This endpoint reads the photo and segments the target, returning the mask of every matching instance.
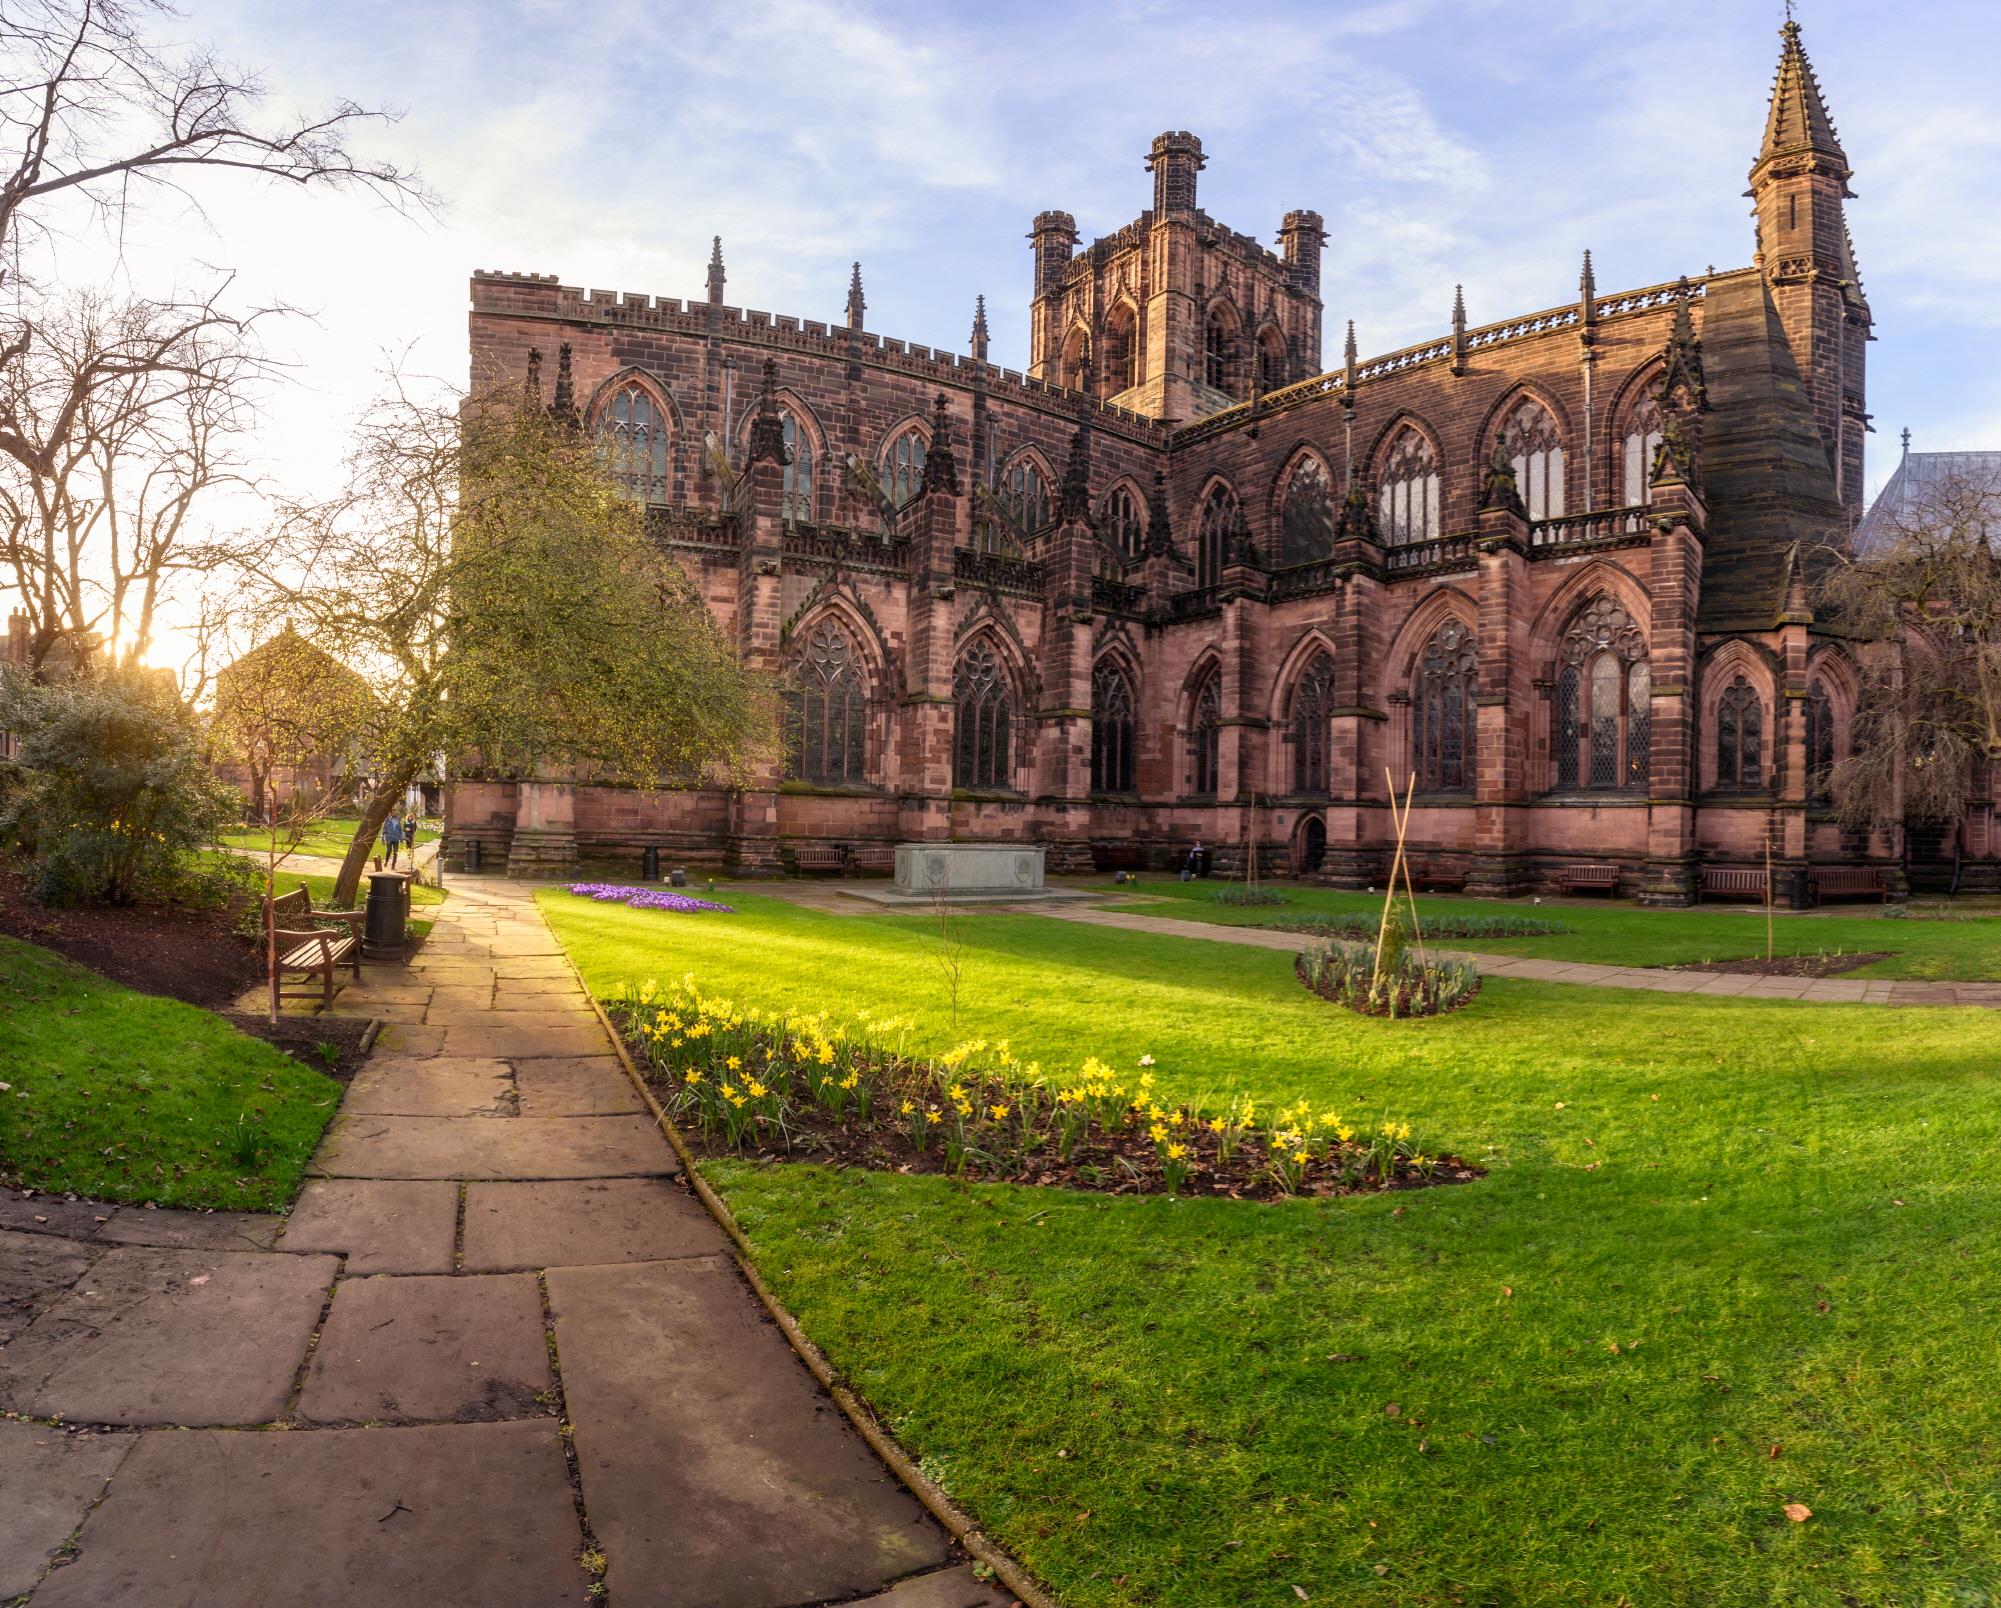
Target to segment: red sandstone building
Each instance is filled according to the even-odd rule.
[[[520,867],[643,848],[760,871],[909,840],[1040,841],[1057,868],[1177,859],[1199,838],[1227,863],[1254,839],[1270,862],[1353,886],[1381,880],[1391,831],[1384,775],[1417,780],[1412,837],[1432,878],[1490,894],[1519,894],[1579,860],[1618,865],[1621,888],[1657,903],[1685,902],[1705,865],[1877,863],[1895,879],[1901,834],[1846,835],[1832,822],[1821,781],[1847,739],[1857,681],[1851,646],[1814,621],[1800,553],[1848,532],[1861,509],[1870,322],[1843,213],[1850,169],[1792,23],[1750,181],[1757,217],[1752,265],[1604,295],[1586,257],[1576,297],[1558,308],[1450,334],[1386,355],[1320,371],[1322,217],[1287,213],[1275,252],[1199,209],[1200,141],[1177,131],[1152,144],[1153,206],[1084,250],[1069,213],[1036,216],[1030,364],[1019,373],[990,365],[983,307],[963,356],[869,332],[858,269],[841,325],[728,307],[719,242],[703,301],[584,291],[537,274],[476,273],[470,324],[474,384],[526,384],[595,434],[747,658],[788,685],[786,752],[752,788],[634,791],[535,782],[461,782],[450,800],[453,833]]]

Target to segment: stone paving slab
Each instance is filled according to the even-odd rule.
[[[61,1416],[78,1422],[138,1425],[215,1425],[268,1423],[281,1415],[338,1265],[333,1257],[121,1247],[108,1250],[87,1275],[0,1352],[0,1406],[42,1417]]]
[[[315,1179],[307,1184],[293,1210],[279,1244],[284,1251],[344,1252],[346,1275],[448,1273],[453,1269],[458,1187],[450,1181]]]
[[[705,1209],[680,1184],[662,1179],[613,1179],[548,1182],[475,1183],[467,1186],[463,1259],[464,1270],[537,1269],[662,1260],[728,1251],[728,1241]]]
[[[705,1259],[599,1268],[558,1268],[546,1275],[577,1458],[592,1527],[611,1562],[606,1584],[618,1608],[782,1608],[864,1593],[948,1560],[946,1535],[888,1472],[811,1378],[728,1263]]]
[[[968,1564],[911,1578],[883,1592],[851,1602],[850,1608],[1019,1608],[1018,1599],[997,1585],[980,1580]]]
[[[549,1026],[524,1025],[492,1028],[472,1025],[443,1028],[443,1053],[456,1055],[493,1056],[510,1059],[530,1057],[572,1057],[602,1053],[608,1045],[604,1032],[593,1017],[579,1020],[575,1026]]]
[[[645,1104],[617,1057],[609,1054],[588,1057],[523,1059],[516,1064],[515,1081],[522,1115],[548,1117],[602,1115],[645,1111]]]
[[[523,1008],[508,1009],[495,1007],[432,1004],[425,1019],[431,1025],[446,1027],[483,1027],[498,1031],[564,1026],[563,1014],[572,1009],[572,1002],[560,999],[547,1002],[546,1010],[541,1001],[527,1003]]]
[[[556,1428],[543,1422],[272,1434],[209,1432],[147,1434],[125,1461],[108,1497],[84,1525],[78,1561],[52,1574],[34,1598],[34,1608],[556,1608],[583,1608],[589,1599],[577,1556],[581,1543]]]
[[[271,1248],[286,1219],[273,1214],[130,1208],[117,1212],[96,1236],[102,1242],[197,1250],[261,1250]]]
[[[444,1030],[440,1028],[400,1023],[389,1023],[378,1033],[374,1052],[386,1055],[426,1057],[440,1053],[444,1045]]]
[[[0,1601],[30,1592],[50,1562],[104,1491],[106,1483],[136,1443],[136,1435],[79,1434],[26,1422],[0,1421]]]
[[[507,1063],[494,1058],[466,1058],[441,1055],[421,1058],[389,1056],[372,1058],[352,1079],[341,1109],[349,1114],[443,1116],[490,1116],[512,1112],[513,1078]]]
[[[550,1409],[536,1400],[538,1393],[553,1397],[554,1388],[538,1287],[531,1273],[505,1275],[384,1277],[343,1280],[338,1286],[297,1407],[301,1418],[322,1423],[492,1421],[545,1415]]]
[[[359,1116],[338,1118],[322,1150],[317,1169],[330,1177],[405,1179],[538,1179],[671,1174],[679,1169],[675,1157],[648,1117],[634,1116],[563,1118],[460,1118]]]
[[[101,1247],[56,1237],[0,1229],[0,1347],[62,1296],[102,1254]]]
[[[87,1201],[70,1201],[56,1196],[34,1195],[10,1189],[0,1189],[0,1229],[11,1228],[24,1232],[88,1237],[96,1234],[118,1210]]]

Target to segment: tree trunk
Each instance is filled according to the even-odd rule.
[[[364,808],[336,881],[333,900],[338,907],[351,908],[357,904],[360,880],[375,842],[395,803],[403,797],[418,769],[417,763],[411,761],[387,775]]]

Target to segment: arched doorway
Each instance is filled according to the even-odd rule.
[[[1323,818],[1317,814],[1309,814],[1301,820],[1294,833],[1292,858],[1296,873],[1304,875],[1311,874],[1320,869],[1325,859],[1327,835]]]

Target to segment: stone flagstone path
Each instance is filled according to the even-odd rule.
[[[22,1595],[35,1608],[546,1608],[603,1600],[618,1608],[794,1608],[837,1601],[897,1608],[999,1608],[1011,1600],[956,1561],[946,1534],[873,1454],[791,1351],[736,1269],[728,1242],[692,1195],[525,887],[459,878],[418,961],[404,971],[372,967],[339,1007],[387,1018],[376,1055],[355,1079],[290,1220],[238,1215],[91,1209],[0,1193],[0,1407],[20,1417],[0,1421],[0,1602]],[[600,1600],[580,1559],[594,1546],[607,1563]]]

